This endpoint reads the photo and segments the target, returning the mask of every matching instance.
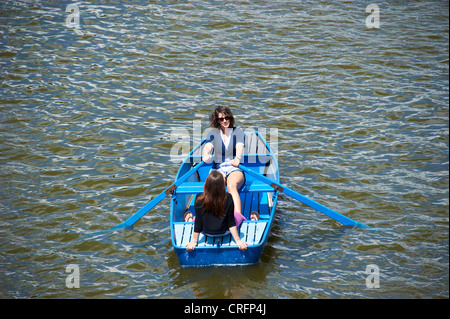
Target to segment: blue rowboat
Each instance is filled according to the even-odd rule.
[[[273,222],[277,204],[278,192],[277,188],[261,181],[250,174],[245,173],[246,181],[240,192],[243,215],[248,219],[241,224],[238,230],[241,239],[248,243],[248,249],[241,252],[231,235],[220,237],[213,237],[200,234],[197,246],[194,251],[187,252],[186,244],[190,242],[193,234],[194,222],[184,222],[183,218],[185,211],[190,211],[195,215],[194,202],[196,194],[203,192],[203,185],[213,165],[203,164],[197,171],[175,188],[171,190],[172,195],[170,213],[170,219],[171,239],[174,250],[182,266],[242,265],[254,264],[258,262],[267,241]],[[257,132],[245,133],[245,143],[244,154],[241,160],[241,165],[274,181],[279,182],[278,166],[275,156],[264,138]],[[184,176],[201,161],[201,153],[204,140],[193,149],[180,166],[175,181]],[[250,221],[250,214],[253,210],[258,212],[260,217],[259,221]]]

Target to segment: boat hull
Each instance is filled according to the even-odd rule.
[[[182,222],[184,213],[189,210],[195,215],[194,201],[195,195],[203,191],[203,184],[211,169],[211,165],[203,165],[196,174],[191,177],[176,189],[172,196],[171,207],[171,232],[172,244],[181,266],[190,266],[194,267],[209,266],[249,265],[258,263],[267,241],[272,225],[277,205],[278,191],[246,174],[246,181],[240,192],[242,207],[242,214],[247,218],[238,229],[238,235],[249,245],[245,251],[240,250],[231,235],[220,237],[210,237],[200,234],[197,247],[192,251],[186,251],[186,244],[192,240],[194,222]],[[279,181],[278,166],[274,155],[264,138],[256,133],[246,133],[246,140],[242,165],[259,173],[273,180]],[[177,175],[177,179],[182,176],[201,160],[201,148],[204,142],[203,140],[186,158],[180,167]],[[258,211],[261,220],[251,222],[249,216],[252,211]]]
[[[181,266],[201,267],[208,266],[226,266],[249,265],[258,263],[262,252],[265,246],[261,244],[253,247],[249,247],[244,251],[239,250],[238,248],[228,249],[219,248],[201,249],[196,249],[192,251],[188,251],[184,248],[174,248]]]

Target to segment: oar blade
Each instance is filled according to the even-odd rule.
[[[198,170],[204,163],[202,160],[201,162],[187,172],[174,183],[166,189],[156,197],[145,205],[129,218],[125,221],[115,226],[113,229],[130,227],[146,214],[154,207],[158,204],[165,198],[166,198],[168,194],[173,194],[174,190],[179,186]]]
[[[115,228],[123,228],[130,227],[146,214],[154,207],[162,201],[167,195],[167,188],[165,191],[161,193],[156,197],[145,205],[129,218],[126,221],[119,224],[114,227]]]
[[[343,224],[343,225],[352,226],[363,228],[373,228],[369,226],[361,223],[360,223],[349,218],[343,215],[338,213],[333,210],[302,195],[285,186],[282,185],[278,182],[270,179],[244,166],[240,165],[239,166],[243,171],[273,187],[291,197],[322,213],[339,222]]]
[[[369,226],[351,219],[341,214],[336,212],[333,210],[298,193],[290,189],[286,188],[283,192],[288,195],[295,199],[312,208],[322,213],[346,226],[351,226],[363,228],[372,228]]]

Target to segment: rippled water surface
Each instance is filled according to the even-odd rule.
[[[0,298],[448,298],[449,189],[448,178],[448,75],[448,1],[376,1],[380,9],[380,28],[367,28],[365,7],[374,1],[76,1],[80,16],[78,29],[74,27],[67,1],[19,0],[0,3]],[[179,165],[169,154],[180,140],[176,132],[187,132],[183,145],[190,148],[194,142],[194,119],[206,131],[210,112],[216,105],[230,105],[239,125],[247,130],[266,130],[268,139],[277,145],[281,183],[351,218],[384,230],[370,231],[346,227],[282,194],[280,199],[275,223],[259,264],[245,267],[181,268],[170,244],[168,198],[130,229],[99,233],[123,221],[172,183]],[[66,266],[76,264],[80,271],[80,288],[66,288]],[[379,288],[366,287],[368,264],[379,268]]]

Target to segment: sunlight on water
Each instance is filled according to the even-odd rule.
[[[68,8],[68,2],[31,0],[27,1],[3,1],[0,5],[0,153],[1,271],[0,298],[448,298],[448,1],[399,2],[378,1],[380,28],[367,28],[366,3],[333,1],[110,1],[77,2]],[[384,230],[375,231],[347,228],[282,194],[274,225],[260,262],[254,266],[201,269],[181,268],[171,246],[169,224],[169,200],[165,200],[131,229],[102,233],[130,216],[172,183],[179,166],[169,155],[176,142],[174,130],[181,127],[189,132],[188,145],[193,145],[193,121],[201,121],[200,133],[208,128],[208,115],[216,105],[230,105],[239,125],[245,129],[276,129],[281,183],[351,218]],[[66,266],[78,265],[80,288],[68,288]],[[367,288],[367,265],[376,265],[379,270],[379,288]]]

